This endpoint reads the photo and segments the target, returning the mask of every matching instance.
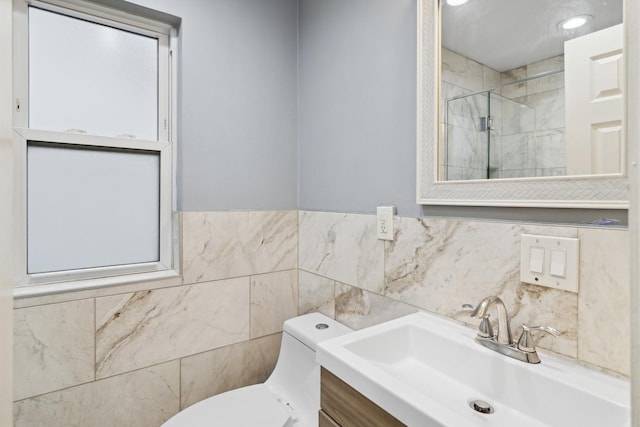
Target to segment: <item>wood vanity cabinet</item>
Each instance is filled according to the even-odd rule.
[[[319,427],[387,427],[406,426],[402,423],[326,369],[321,368],[321,409],[319,413]]]

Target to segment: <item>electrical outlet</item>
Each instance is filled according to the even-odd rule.
[[[382,206],[377,208],[377,238],[383,240],[393,240],[394,232],[394,216],[396,212],[396,208],[392,206]]]

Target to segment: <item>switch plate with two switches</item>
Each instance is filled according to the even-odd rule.
[[[578,293],[579,239],[574,238],[555,237],[521,234],[521,257],[520,280],[524,282]]]
[[[377,232],[377,238],[381,240],[393,240],[394,236],[394,216],[396,212],[396,208],[393,206],[381,206],[377,208],[377,222],[376,226]]]

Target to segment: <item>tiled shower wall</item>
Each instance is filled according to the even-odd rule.
[[[356,329],[420,310],[427,310],[475,326],[476,322],[459,307],[464,303],[476,304],[485,296],[498,295],[505,300],[515,329],[520,323],[551,325],[564,332],[560,338],[539,336],[539,346],[617,374],[629,376],[628,234],[627,230],[528,225],[451,219],[396,218],[395,242],[377,241],[374,215],[297,211],[272,212],[188,212],[182,214],[183,280],[147,291],[109,289],[88,296],[84,292],[15,301],[15,426],[158,426],[177,411],[211,395],[266,379],[277,359],[283,321],[300,313],[320,311]],[[577,294],[519,283],[519,234],[528,233],[580,238],[580,290]]]
[[[298,215],[296,211],[275,212],[188,212],[182,214],[183,279],[152,290],[134,291],[102,290],[87,298],[87,292],[19,300],[15,303],[15,363],[14,412],[15,426],[158,426],[176,412],[208,396],[241,386],[264,381],[273,369],[279,349],[283,321],[298,314]]]
[[[493,123],[494,129],[491,135],[491,178],[509,178],[531,176],[566,175],[564,97],[564,73],[557,73],[545,77],[507,86],[496,91],[491,97],[490,115],[494,118]],[[445,99],[491,89],[503,84],[539,75],[564,68],[564,56],[561,55],[533,63],[502,73],[447,49],[442,49],[441,111],[448,111],[448,127],[441,121],[442,135],[448,140],[446,154],[442,167],[447,171],[449,180],[486,178],[487,152],[487,133],[479,130],[479,118],[489,114],[489,99],[485,93],[453,101],[447,109]]]

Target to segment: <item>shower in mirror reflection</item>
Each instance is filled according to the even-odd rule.
[[[620,174],[623,160],[622,109],[623,95],[621,66],[622,62],[622,27],[622,0],[591,0],[575,4],[546,0],[532,2],[525,0],[471,0],[455,7],[447,1],[441,1],[441,55],[439,180],[456,180],[602,174]],[[603,47],[601,41],[594,41],[595,35],[583,36],[594,31],[605,34],[610,43]],[[563,26],[576,17],[582,18],[583,25]],[[595,66],[583,58],[600,58]],[[599,30],[618,26],[620,30],[606,31]],[[592,93],[590,87],[599,88],[599,93]]]

